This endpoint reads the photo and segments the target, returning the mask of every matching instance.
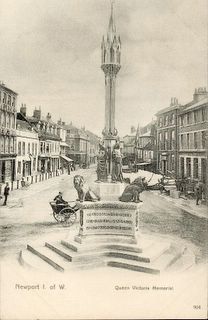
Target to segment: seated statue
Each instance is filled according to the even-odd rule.
[[[74,178],[74,187],[77,191],[78,195],[78,197],[77,201],[83,202],[84,201],[98,201],[101,199],[92,191],[84,180],[83,176],[77,175]]]
[[[136,179],[130,184],[126,187],[123,193],[119,199],[120,201],[125,202],[133,202],[137,203],[142,202],[140,199],[140,193],[141,193],[145,190],[147,186],[147,182],[145,182],[145,178],[140,177]]]

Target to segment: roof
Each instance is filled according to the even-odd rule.
[[[185,113],[193,109],[203,106],[204,104],[208,104],[208,97],[205,98],[197,102],[188,103],[186,106],[185,104],[183,110],[181,110],[181,113]]]
[[[38,135],[39,137],[40,138],[46,140],[50,140],[61,141],[61,138],[59,136],[55,135],[45,132],[39,131]]]
[[[7,91],[16,95],[18,95],[18,93],[17,93],[4,85],[0,84],[0,88],[2,88],[2,89]]]
[[[31,133],[32,129],[32,126],[27,122],[26,121],[17,119],[16,122],[16,126],[17,130],[30,131]]]
[[[61,141],[60,144],[60,146],[64,146],[69,147],[69,145],[65,142]]]
[[[151,141],[150,141],[143,147],[138,146],[139,149],[152,150],[154,149],[154,143]]]
[[[173,105],[175,106],[170,106],[162,109],[157,112],[156,115],[157,116],[162,114],[165,113],[179,109],[181,106],[179,105]]]
[[[152,136],[150,131],[147,132],[139,136],[139,138],[143,137],[147,137]]]

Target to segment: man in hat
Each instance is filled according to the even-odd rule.
[[[3,205],[4,206],[8,205],[7,204],[7,199],[9,194],[10,188],[9,187],[9,183],[7,182],[5,187],[4,190],[4,197],[5,197]]]

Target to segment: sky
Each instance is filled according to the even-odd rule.
[[[0,0],[0,79],[10,88],[18,93],[18,110],[22,102],[26,104],[28,114],[32,116],[33,108],[41,106],[42,114],[46,115],[49,111],[55,121],[60,118],[67,123],[71,122],[80,127],[84,126],[88,129],[100,135],[104,126],[105,93],[104,80],[104,75],[100,67],[101,63],[101,39],[107,32],[110,10],[110,0]],[[152,120],[156,112],[161,109],[169,106],[171,97],[177,97],[181,104],[191,102],[195,87],[206,87],[207,80],[207,0],[115,0],[115,8],[116,26],[122,42],[121,63],[121,69],[117,77],[116,96],[116,126],[121,136],[130,133],[130,126],[143,126]]]

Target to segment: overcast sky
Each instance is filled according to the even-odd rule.
[[[0,0],[0,80],[4,81],[6,85],[18,93],[18,108],[22,102],[28,104],[28,113],[32,114],[33,107],[41,105],[43,114],[50,112],[55,121],[60,117],[67,122],[71,121],[78,126],[84,125],[88,129],[100,134],[104,126],[104,75],[100,68],[101,58],[100,46],[102,35],[106,35],[110,11],[110,0]],[[180,103],[186,103],[190,101],[195,87],[206,86],[207,30],[207,0],[116,0],[116,20],[117,30],[121,37],[122,45],[122,67],[118,75],[116,93],[116,125],[121,135],[128,134],[131,126],[144,125],[148,123],[159,109],[169,106],[171,97],[177,97]]]

